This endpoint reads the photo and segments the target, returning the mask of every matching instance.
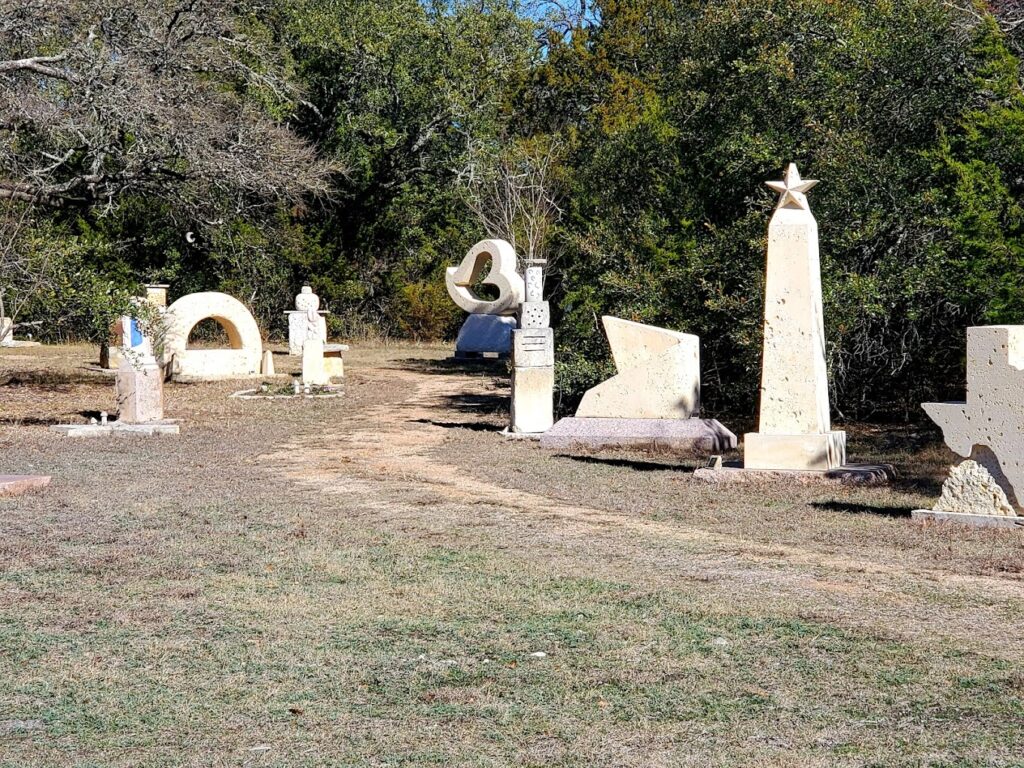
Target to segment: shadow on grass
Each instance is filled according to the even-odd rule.
[[[498,431],[498,427],[493,424],[485,422],[448,422],[431,419],[422,418],[418,419],[410,420],[411,423],[427,424],[447,429],[463,429],[481,432],[494,432]]]
[[[507,413],[509,406],[509,396],[497,395],[463,394],[453,394],[444,398],[446,408],[464,413],[471,413],[486,416]]]
[[[412,358],[395,361],[396,366],[403,370],[432,375],[463,374],[488,374],[500,376],[508,375],[508,361],[504,359],[461,359],[449,358],[437,360]]]
[[[560,453],[554,455],[555,458],[566,459],[582,463],[626,468],[641,472],[653,472],[660,471],[693,473],[693,468],[684,466],[634,459],[603,457],[591,455],[576,455]]]
[[[814,501],[809,504],[812,508],[852,515],[872,515],[900,519],[909,519],[915,508],[891,507],[878,506],[845,502],[830,501],[822,502]]]

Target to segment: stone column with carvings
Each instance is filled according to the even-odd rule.
[[[519,328],[513,331],[513,360],[511,414],[511,432],[519,434],[541,434],[550,429],[553,424],[554,372],[554,346],[553,331],[550,327],[550,314],[549,303],[543,299],[543,267],[535,262],[526,267],[525,300],[519,308]]]

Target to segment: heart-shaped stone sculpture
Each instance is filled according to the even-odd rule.
[[[471,249],[458,267],[446,269],[446,287],[452,299],[459,307],[472,314],[511,315],[516,313],[525,296],[525,284],[517,269],[517,261],[515,251],[509,243],[503,240],[482,240]],[[470,288],[479,281],[488,259],[492,265],[482,283],[498,287],[499,297],[492,301],[483,300],[474,294]]]

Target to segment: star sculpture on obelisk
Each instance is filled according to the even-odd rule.
[[[818,180],[802,180],[795,163],[790,163],[784,175],[784,181],[769,181],[764,183],[769,187],[780,194],[780,199],[776,208],[796,208],[808,211],[811,210],[805,194],[811,189],[818,184]]]
[[[789,164],[783,181],[766,183],[781,196],[769,225],[765,291],[764,334],[759,431],[745,437],[745,469],[827,471],[845,464],[845,433],[831,430],[817,223],[812,215],[806,194],[818,181],[802,179],[795,164]]]

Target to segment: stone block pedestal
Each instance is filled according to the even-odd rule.
[[[593,452],[610,449],[633,450],[682,456],[705,456],[736,449],[737,437],[717,420],[696,418],[686,419],[606,418],[572,417],[561,420],[541,438],[541,446],[548,449]]]
[[[529,368],[530,367],[513,367],[512,380],[512,392],[511,416],[512,432],[526,434],[543,433],[550,429],[554,422],[553,413],[554,368],[550,366]]]
[[[744,468],[748,470],[766,470],[827,472],[842,467],[846,462],[846,433],[842,431],[831,431],[819,434],[809,434],[787,435],[756,433],[745,434]]]
[[[143,424],[163,420],[163,372],[160,366],[153,364],[142,365],[136,370],[128,360],[122,360],[116,375],[116,389],[119,414],[117,419],[123,424]]]

